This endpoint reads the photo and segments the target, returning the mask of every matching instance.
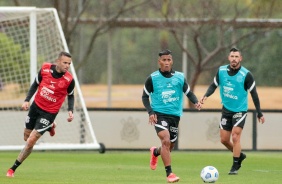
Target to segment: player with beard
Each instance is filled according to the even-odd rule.
[[[208,97],[214,93],[215,90],[219,85],[220,89],[220,95],[223,105],[222,109],[222,113],[220,125],[220,133],[221,143],[229,150],[233,153],[233,163],[228,175],[236,175],[241,166],[242,162],[247,156],[241,152],[241,145],[240,141],[246,118],[248,109],[248,90],[250,93],[254,104],[256,109],[259,122],[264,123],[265,119],[261,111],[259,97],[256,88],[255,82],[253,76],[250,71],[245,68],[246,67],[241,66],[242,58],[241,52],[236,48],[232,48],[229,53],[228,59],[230,63],[229,65],[220,66],[212,84],[210,85],[205,94],[200,101],[203,104]],[[230,139],[232,135],[232,143]]]

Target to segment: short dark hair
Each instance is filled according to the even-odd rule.
[[[170,50],[166,49],[167,50],[162,50],[162,51],[158,53],[160,54],[158,54],[160,58],[162,55],[170,55],[172,52]]]
[[[63,51],[62,50],[59,54],[59,59],[61,56],[65,56],[71,58],[72,57],[70,53]]]
[[[239,49],[238,49],[234,47],[230,49],[230,52],[240,52]]]

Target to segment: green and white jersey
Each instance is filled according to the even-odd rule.
[[[179,72],[175,72],[173,76],[169,78],[164,77],[159,71],[155,71],[155,72],[151,74],[152,81],[154,90],[153,89],[154,92],[150,94],[151,98],[151,106],[153,110],[154,111],[170,115],[180,116],[182,115],[183,107],[183,93],[184,77],[183,73]]]
[[[232,76],[229,75],[227,70],[228,70],[227,65],[226,65],[219,67],[219,78],[220,94],[224,107],[231,111],[236,112],[247,111],[248,107],[248,94],[244,87],[244,84],[246,76],[249,71],[245,68],[242,65],[241,68],[236,75]]]

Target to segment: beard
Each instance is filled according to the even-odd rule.
[[[237,68],[239,66],[240,62],[231,62],[231,64],[230,64],[232,68]]]

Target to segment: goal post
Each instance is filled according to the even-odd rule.
[[[1,137],[0,142],[0,150],[18,150],[22,149],[25,143],[23,139],[23,132],[25,119],[27,112],[20,109],[31,84],[34,80],[43,62],[54,62],[58,56],[60,51],[69,51],[60,22],[56,9],[52,8],[20,7],[0,7],[0,102],[0,122],[1,126],[0,133]],[[74,67],[75,61],[71,64],[70,70],[76,83],[75,92],[74,120],[71,122],[67,122],[67,99],[64,103],[55,121],[57,124],[56,131],[56,135],[52,138],[47,131],[38,141],[34,148],[36,150],[98,150],[102,153],[105,152],[105,146],[97,141],[91,121],[86,107]]]

